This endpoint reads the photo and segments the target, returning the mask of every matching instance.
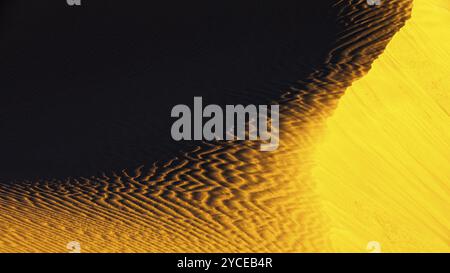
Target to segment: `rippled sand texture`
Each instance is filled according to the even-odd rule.
[[[328,120],[326,134],[315,155],[316,165],[313,176],[326,214],[330,220],[330,239],[336,251],[363,251],[369,241],[378,241],[383,252],[435,252],[439,251],[450,252],[450,60],[450,0],[415,0],[412,18],[392,40],[383,54],[374,64],[368,75],[355,83],[346,93],[332,117]]]
[[[321,67],[312,67],[310,78],[302,79],[288,90],[278,90],[273,99],[281,103],[281,147],[274,153],[259,152],[259,145],[248,143],[206,143],[195,150],[174,155],[173,160],[142,167],[134,171],[125,171],[100,177],[70,178],[64,181],[34,181],[0,185],[0,229],[3,235],[0,239],[0,250],[8,252],[65,252],[67,242],[78,241],[83,252],[319,252],[339,250],[334,234],[335,221],[340,222],[326,202],[322,202],[324,194],[321,183],[331,183],[334,179],[311,178],[311,171],[314,163],[311,158],[318,136],[322,133],[324,120],[335,108],[338,100],[352,81],[364,75],[395,33],[402,27],[410,15],[411,1],[397,0],[375,7],[367,6],[366,1],[337,1],[332,8],[341,14],[337,23],[342,31],[336,34],[336,43],[331,45],[328,57]],[[348,193],[336,192],[340,197]]]

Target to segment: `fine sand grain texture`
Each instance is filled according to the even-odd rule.
[[[317,147],[315,155],[316,166],[313,175],[324,211],[330,220],[330,239],[335,251],[363,252],[369,241],[379,241],[382,252],[450,252],[450,246],[450,65],[450,0],[415,0],[412,17],[402,29],[392,40],[381,57],[375,61],[369,74],[355,83],[347,91],[333,115],[327,121],[327,128],[322,142]]]
[[[448,3],[436,1],[426,5],[420,0],[415,4],[410,23],[403,27],[411,15],[412,0],[383,1],[381,6],[368,6],[366,1],[330,1],[325,4],[326,12],[333,14],[331,33],[322,34],[328,37],[320,62],[310,62],[293,81],[296,63],[295,51],[290,51],[291,62],[271,62],[268,71],[277,75],[274,83],[257,85],[256,90],[233,88],[225,100],[249,102],[257,101],[278,102],[281,108],[280,149],[272,153],[259,152],[259,143],[241,142],[219,142],[201,143],[162,153],[156,149],[149,149],[157,158],[143,160],[142,166],[121,171],[112,163],[102,175],[103,167],[91,175],[67,175],[65,179],[13,179],[0,184],[0,250],[6,252],[65,252],[67,242],[78,241],[83,252],[302,252],[365,251],[368,241],[379,241],[387,251],[448,250],[448,184],[449,174],[444,167],[449,164],[448,144],[448,110],[445,103],[448,51],[439,45],[438,25],[425,19],[448,22]],[[408,65],[421,54],[433,55],[427,64]],[[365,145],[382,149],[366,158]],[[434,157],[424,165],[418,158],[413,160],[415,151],[417,156]],[[379,139],[374,135],[378,128],[385,130]],[[282,37],[275,35],[277,43],[285,43]],[[404,103],[401,96],[407,96],[411,105]],[[422,77],[430,71],[434,72],[432,78]],[[35,173],[49,173],[44,169],[36,169]],[[346,134],[366,134],[348,138]],[[409,135],[415,135],[419,140],[411,141]],[[158,142],[149,142],[148,146],[159,146]],[[394,116],[381,114],[388,109]],[[392,160],[388,165],[378,160]],[[433,123],[428,122],[425,116],[432,117]],[[351,96],[361,96],[360,102]],[[340,126],[351,126],[343,131]],[[418,54],[409,54],[413,48]],[[427,234],[419,240],[418,234]]]

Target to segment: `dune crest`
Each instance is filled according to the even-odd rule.
[[[0,185],[0,229],[4,235],[0,240],[0,250],[6,252],[65,252],[67,242],[78,241],[83,252],[322,252],[336,250],[329,237],[331,223],[325,212],[316,184],[310,177],[313,163],[311,158],[317,139],[322,133],[324,120],[331,114],[346,89],[353,81],[367,73],[372,63],[382,52],[391,38],[404,24],[410,15],[411,1],[402,0],[390,1],[379,7],[371,7],[362,1],[338,1],[329,8],[339,14],[336,23],[341,28],[322,66],[311,68],[310,76],[292,84],[290,90],[281,90],[271,100],[280,103],[281,138],[280,147],[275,153],[261,153],[257,144],[246,142],[208,143],[173,156],[172,160],[159,162],[130,171],[105,174],[100,177],[70,178],[63,180],[27,181]]]

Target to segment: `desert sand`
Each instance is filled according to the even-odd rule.
[[[449,251],[449,178],[450,148],[448,94],[449,51],[445,42],[450,40],[448,25],[450,18],[448,0],[397,0],[387,2],[378,7],[370,7],[363,1],[336,1],[327,8],[336,15],[332,42],[326,45],[327,51],[320,63],[307,65],[294,81],[288,79],[281,84],[259,89],[257,93],[265,100],[280,103],[281,136],[279,149],[272,153],[262,153],[254,142],[209,142],[164,152],[151,151],[157,156],[132,169],[105,164],[91,175],[66,175],[58,172],[55,178],[11,179],[0,184],[0,252],[67,252],[66,244],[73,241],[80,242],[81,252],[338,252],[342,251],[367,252],[366,246],[371,241],[379,241],[382,251]],[[283,74],[284,62],[279,67],[268,69],[283,76],[294,74],[295,69]],[[246,99],[258,96],[234,89],[233,95]],[[45,169],[37,169],[32,175],[52,172]],[[68,172],[78,173],[78,169],[64,168]],[[14,176],[15,172],[8,172],[8,177]]]

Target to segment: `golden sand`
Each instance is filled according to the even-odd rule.
[[[378,241],[383,252],[450,252],[450,54],[450,0],[415,0],[411,18],[406,25],[392,40],[383,54],[374,64],[368,75],[354,83],[339,102],[339,106],[327,123],[326,133],[315,154],[316,166],[313,174],[324,210],[331,223],[330,238],[334,251],[364,252],[369,241]]]
[[[367,76],[349,88],[324,130],[324,122],[336,107],[338,100],[352,82],[367,73],[374,59],[382,53],[389,41],[410,16],[410,0],[390,1],[379,7],[369,7],[362,1],[336,1],[335,8],[341,10],[340,23],[345,26],[323,66],[314,70],[310,77],[288,91],[281,89],[281,143],[277,153],[261,153],[258,145],[250,143],[210,143],[197,149],[174,156],[173,160],[101,177],[68,178],[64,181],[27,181],[0,185],[0,252],[68,252],[66,245],[73,241],[79,242],[82,252],[294,252],[365,251],[368,241],[379,241],[383,251],[427,251],[448,250],[448,191],[449,172],[444,169],[449,163],[448,113],[445,109],[446,63],[448,51],[439,43],[445,35],[437,33],[439,27],[444,33],[449,11],[444,2],[424,5],[425,0],[417,2],[412,20],[397,35]],[[317,146],[317,139],[324,133],[321,144]]]

